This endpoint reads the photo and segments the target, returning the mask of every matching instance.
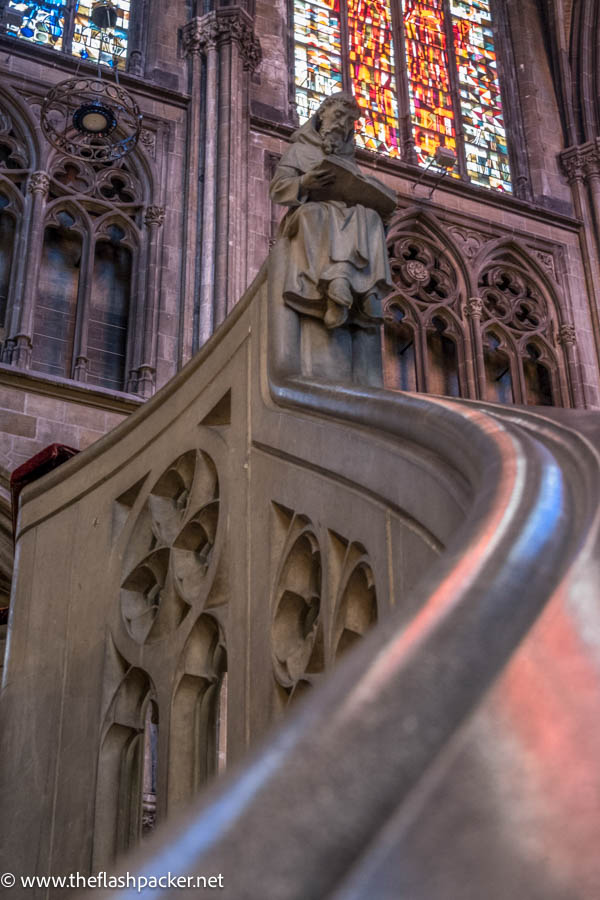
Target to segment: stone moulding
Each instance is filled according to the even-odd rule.
[[[441,823],[444,854],[408,855],[400,825],[392,838],[401,860],[408,858],[423,900],[430,868],[451,861],[445,896],[458,899],[466,875],[454,840],[460,827],[445,824],[425,788],[432,771],[450,789],[448,747],[508,748],[506,766],[498,763],[491,783],[500,794],[511,786],[511,817],[525,814],[527,787],[517,780],[513,738],[502,703],[524,697],[517,664],[541,646],[537,617],[547,624],[546,605],[582,637],[572,605],[595,597],[593,558],[599,549],[600,461],[591,444],[580,435],[581,412],[537,411],[397,392],[324,378],[307,369],[301,323],[278,292],[286,259],[279,244],[252,286],[211,340],[166,387],[101,441],[23,493],[18,540],[21,565],[14,592],[0,750],[5,814],[0,844],[17,872],[85,871],[92,856],[90,785],[95,783],[98,727],[111,696],[101,685],[117,683],[126,661],[156,687],[159,728],[159,785],[169,785],[170,698],[175,697],[177,660],[184,657],[196,619],[164,609],[160,634],[147,647],[122,618],[123,548],[140,547],[157,579],[139,575],[125,585],[152,604],[169,576],[167,563],[152,556],[180,551],[180,576],[200,582],[214,528],[208,519],[194,527],[193,483],[204,478],[198,511],[219,500],[219,526],[208,606],[215,623],[193,658],[193,678],[209,680],[216,641],[226,634],[229,707],[228,753],[238,759],[265,734],[274,704],[272,625],[278,678],[290,690],[311,667],[320,674],[323,685],[229,776],[210,787],[197,811],[158,836],[135,871],[146,874],[159,856],[166,872],[223,872],[227,898],[304,900],[308,897],[398,897],[394,864],[375,838],[397,813],[409,826],[418,816],[410,799],[421,790],[420,817]],[[507,868],[522,836],[501,804],[482,813],[494,854],[476,856],[482,881]],[[37,793],[28,808],[41,835],[56,831],[53,856],[31,836],[19,780],[25,741],[57,790]],[[514,896],[530,896],[532,884],[563,877],[552,853],[523,867]],[[585,698],[573,687],[571,666],[553,711],[585,724]],[[595,859],[583,859],[582,842],[566,848],[570,872],[584,871],[587,884],[597,884]],[[356,643],[331,673],[327,655],[315,657],[322,633],[324,648]],[[182,455],[190,451],[219,466],[219,482],[196,460],[193,478]],[[367,887],[338,895],[350,870],[359,871]],[[174,807],[159,787],[156,812],[158,825]],[[484,737],[472,738],[468,721],[485,713]],[[75,843],[60,824],[76,818],[82,825]],[[44,687],[44,705],[29,702],[26,722],[22,706]],[[594,897],[574,875],[573,896]],[[590,665],[599,661],[585,641],[579,652]],[[52,752],[60,733],[68,764]],[[591,790],[599,787],[597,769],[588,768]],[[587,603],[585,629],[598,619]],[[119,651],[105,649],[108,628]],[[269,517],[281,514],[280,528],[269,529]],[[361,636],[374,619],[375,584],[378,624]],[[290,538],[295,509],[301,526]],[[310,573],[296,584],[295,571]]]

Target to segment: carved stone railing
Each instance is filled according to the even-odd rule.
[[[596,853],[583,865],[580,840],[552,855],[567,821],[574,818],[597,834],[598,818],[581,790],[550,815],[542,781],[567,765],[530,759],[531,745],[515,749],[518,729],[536,720],[530,678],[560,672],[561,696],[548,706],[567,739],[572,721],[586,740],[571,740],[572,762],[585,766],[587,790],[599,789],[586,721],[598,683],[598,616],[593,607],[600,467],[591,439],[597,418],[543,417],[536,412],[390,392],[317,376],[303,323],[277,300],[280,259],[275,251],[268,280],[265,269],[216,335],[172,382],[116,430],[23,494],[18,531],[18,573],[13,599],[1,711],[3,824],[0,843],[9,873],[111,872],[113,854],[131,847],[142,830],[137,746],[150,718],[158,729],[156,796],[158,828],[141,858],[124,867],[148,876],[223,874],[225,897],[282,900],[373,898],[466,899],[461,890],[472,879],[474,897],[538,896],[591,898]],[[227,672],[227,754],[233,770],[208,788],[198,809],[164,830],[159,824],[183,807],[215,767],[215,720],[225,668]],[[266,731],[286,706],[307,692],[310,696],[265,738]],[[572,642],[550,653],[557,616]],[[524,836],[543,828],[549,855]],[[533,797],[532,770],[547,804]],[[505,874],[520,853],[516,876]],[[157,896],[181,896],[180,888]]]

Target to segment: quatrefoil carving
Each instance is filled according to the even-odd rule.
[[[208,571],[211,566],[219,521],[219,482],[214,463],[205,452],[189,451],[175,460],[157,481],[148,496],[134,526],[125,556],[124,569],[125,575],[121,585],[121,609],[126,628],[133,639],[140,643],[156,641],[166,636],[179,626],[192,606],[203,596]]]

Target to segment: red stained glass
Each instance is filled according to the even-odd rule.
[[[409,86],[410,109],[416,151],[420,163],[426,165],[430,162],[438,146],[448,146],[456,152],[456,134],[450,82],[449,61],[442,0],[404,0],[404,17],[405,41]]]
[[[398,124],[398,113],[390,0],[348,0],[349,61],[352,86],[357,102],[363,111],[363,117],[357,124],[357,145],[395,157],[400,155]]]

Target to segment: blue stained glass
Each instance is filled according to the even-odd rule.
[[[21,24],[8,23],[7,28],[8,33],[36,43],[48,45],[56,49],[62,49],[62,44],[64,28],[66,0],[46,0],[36,3],[20,3],[11,1],[8,8],[21,14]]]

